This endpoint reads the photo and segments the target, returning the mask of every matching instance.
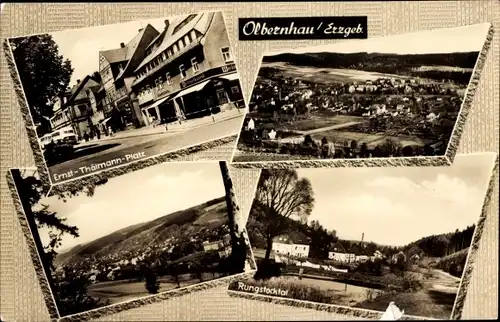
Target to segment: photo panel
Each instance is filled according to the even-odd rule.
[[[12,169],[8,176],[21,225],[25,233],[43,293],[52,318],[71,321],[95,318],[227,283],[234,278],[255,271],[256,267],[232,184],[227,163],[221,162],[173,162],[160,164],[103,181],[96,185],[84,187],[69,194],[46,196],[43,192],[37,169]]]
[[[156,158],[162,162],[223,145],[228,149],[219,153],[218,160],[230,160],[245,113],[245,105],[236,65],[222,12],[200,12],[190,14],[18,37],[7,39],[4,44],[16,90],[42,181],[47,185],[55,185],[145,159]]]
[[[247,231],[257,265],[257,271],[253,277],[232,281],[229,287],[229,295],[293,306],[304,307],[371,319],[460,319],[474,260],[487,214],[487,208],[497,167],[497,155],[493,153],[457,155],[453,165],[438,167],[263,169],[247,223]]]
[[[459,141],[492,37],[493,31],[489,22],[462,27],[440,29],[362,40],[350,40],[340,43],[294,49],[283,52],[268,53],[263,56],[249,103],[249,107],[232,161],[239,167],[277,168],[284,167],[367,165],[442,165],[452,163]]]

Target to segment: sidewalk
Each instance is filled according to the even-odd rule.
[[[103,136],[99,139],[90,140],[87,142],[82,142],[77,145],[77,147],[81,147],[98,142],[135,137],[159,134],[173,134],[204,126],[215,123],[243,116],[245,112],[244,109],[240,110],[233,108],[233,109],[209,116],[201,118],[183,121],[182,123],[177,122],[166,124],[168,125],[162,124],[155,127],[151,125],[136,129],[132,129],[120,132],[114,133],[113,136]]]

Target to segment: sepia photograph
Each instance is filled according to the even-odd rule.
[[[245,106],[239,79],[222,12],[204,12],[193,14],[56,32],[7,39],[16,70],[13,76],[18,76],[24,94],[21,98],[27,105],[39,142],[32,142],[33,148],[42,152],[52,185],[132,162],[237,135],[243,121]]]
[[[437,167],[262,169],[247,225],[249,239],[257,265],[257,270],[253,278],[231,282],[229,292],[253,294],[251,298],[275,297],[309,302],[357,311],[362,310],[411,317],[450,319],[459,292],[463,275],[470,262],[468,258],[473,241],[476,247],[481,234],[476,229],[479,218],[483,217],[482,210],[496,160],[496,153],[457,155],[453,166]]]
[[[465,98],[471,96],[468,88],[491,25],[486,23],[455,28],[440,29],[407,34],[309,47],[268,54],[263,57],[249,103],[249,111],[246,115],[232,162],[258,162],[271,161],[405,157],[424,156],[445,156],[446,151]]]
[[[76,191],[46,197],[43,193],[37,170],[12,169],[11,174],[24,214],[20,213],[21,224],[28,226],[38,253],[41,268],[44,272],[60,317],[72,316],[79,313],[199,285],[205,285],[209,282],[243,273],[255,269],[245,228],[238,228],[239,215],[230,192],[232,187],[226,162],[213,162],[181,163],[173,162],[160,164],[103,181]]]

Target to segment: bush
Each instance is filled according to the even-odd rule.
[[[145,274],[145,287],[147,291],[151,294],[155,294],[159,292],[160,284],[157,278],[157,277],[152,270],[147,270]]]
[[[278,277],[282,275],[282,273],[281,269],[285,267],[285,265],[281,263],[277,263],[272,260],[264,260],[260,262],[259,262],[257,266],[257,270],[255,276],[254,274],[254,279],[257,280],[264,280],[269,279],[272,277]]]

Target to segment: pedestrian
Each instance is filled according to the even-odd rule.
[[[97,139],[100,140],[101,134],[99,129],[96,129],[96,131]]]
[[[86,131],[84,134],[85,143],[86,142],[90,141],[89,140],[89,135]]]

